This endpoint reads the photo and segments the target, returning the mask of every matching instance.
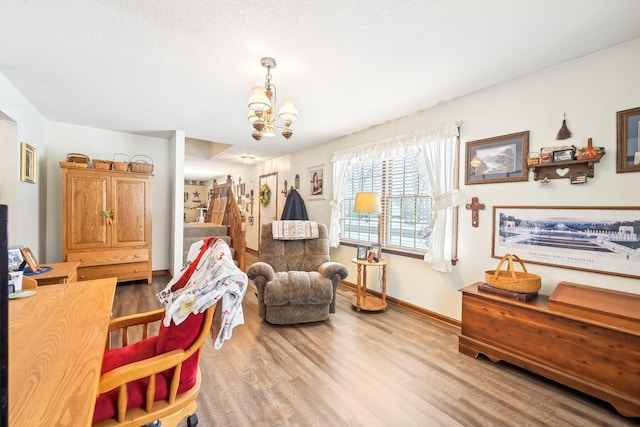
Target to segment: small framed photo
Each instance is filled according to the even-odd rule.
[[[34,255],[30,248],[26,247],[20,250],[24,259],[32,272],[36,272],[40,269],[40,265]]]
[[[368,255],[368,250],[370,249],[366,246],[362,246],[358,245],[357,248],[357,259],[360,260],[366,260]]]
[[[376,258],[381,259],[381,253],[382,255],[381,249],[381,245],[376,243],[377,244],[371,244],[371,251],[373,251]]]
[[[18,271],[24,261],[24,258],[21,251],[22,247],[20,246],[8,247],[8,269],[14,271]]]
[[[587,182],[587,176],[585,173],[581,173],[581,174],[572,175],[570,178],[570,183],[573,184],[583,184]]]
[[[324,187],[325,165],[323,164],[308,168],[309,187],[308,196],[307,198],[310,200],[318,200],[325,199]]]
[[[574,160],[574,150],[572,149],[567,149],[563,150],[553,151],[553,162],[563,162],[570,161]]]

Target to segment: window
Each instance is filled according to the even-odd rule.
[[[450,123],[444,125],[344,149],[332,153],[333,199],[331,206],[331,223],[329,231],[329,247],[339,247],[341,243],[362,244],[381,242],[388,252],[402,252],[421,257],[437,271],[451,272],[457,260],[457,206],[463,203],[458,187],[459,123]],[[381,215],[354,214],[355,194],[361,191],[379,191],[382,200]]]
[[[432,229],[431,221],[432,193],[430,183],[420,178],[415,156],[404,156],[382,161],[361,161],[347,166],[343,183],[343,196],[341,218],[341,241],[357,243],[381,243],[385,248],[414,253],[424,253],[428,247],[428,242]],[[353,213],[356,194],[363,191],[381,193],[382,210],[381,214]]]

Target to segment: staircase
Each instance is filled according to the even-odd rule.
[[[192,244],[206,237],[221,237],[226,241],[230,248],[235,263],[241,270],[245,271],[245,256],[246,248],[244,219],[240,210],[233,192],[232,179],[229,175],[226,183],[219,185],[213,180],[213,187],[207,211],[203,223],[188,223],[184,225],[183,256],[183,265],[185,264],[189,249]]]
[[[192,244],[197,242],[207,237],[218,237],[224,239],[231,248],[231,238],[228,234],[228,226],[224,225],[217,225],[209,223],[188,223],[184,225],[183,244],[183,267],[186,263],[187,255]]]

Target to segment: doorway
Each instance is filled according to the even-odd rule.
[[[277,204],[278,198],[278,172],[259,176],[259,196],[258,200],[259,204],[259,217],[258,240],[258,250],[260,250],[261,240],[261,232],[263,224],[269,224],[273,221],[277,221],[277,216],[278,208]],[[260,196],[263,192],[262,190],[268,187],[268,203],[264,204]]]

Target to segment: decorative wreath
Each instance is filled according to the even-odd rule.
[[[268,185],[267,184],[263,184],[260,188],[259,195],[259,200],[262,205],[266,207],[269,204],[270,200],[270,195],[271,191]]]

